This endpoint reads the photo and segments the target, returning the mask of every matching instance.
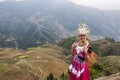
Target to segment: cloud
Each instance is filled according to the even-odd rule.
[[[0,2],[6,1],[4,0],[0,0]]]
[[[23,0],[14,0],[17,1],[25,1]]]
[[[112,10],[113,9],[120,10],[120,0],[68,0],[71,1],[77,4],[82,5],[88,6],[96,8],[103,10]]]
[[[0,0],[0,2],[9,1],[11,1],[9,0]],[[23,1],[25,0],[10,0],[12,1]]]

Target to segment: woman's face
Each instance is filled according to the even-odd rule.
[[[86,35],[79,35],[80,40],[82,41],[86,41],[87,37]]]

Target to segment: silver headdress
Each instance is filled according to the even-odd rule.
[[[86,23],[81,23],[83,24],[79,24],[79,28],[77,29],[77,33],[78,35],[82,35],[83,34],[84,35],[88,35],[90,31],[90,29],[88,28]]]

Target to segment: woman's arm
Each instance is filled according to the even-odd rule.
[[[71,53],[73,53],[74,47],[71,47]]]
[[[71,53],[73,53],[74,48],[79,44],[76,42],[74,42],[71,47]]]

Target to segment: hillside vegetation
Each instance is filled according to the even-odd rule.
[[[110,38],[105,38],[105,39],[94,41],[90,41],[89,39],[90,44],[92,45],[93,51],[97,53],[97,54],[101,56],[114,55],[119,55],[120,57],[120,42],[116,42],[114,39]],[[74,44],[72,43],[76,41],[76,38],[74,37],[69,37],[71,38],[66,38],[60,41],[57,45],[58,45],[64,48],[64,51],[69,51],[71,47],[72,44]],[[64,52],[67,53],[71,53],[69,52]]]

